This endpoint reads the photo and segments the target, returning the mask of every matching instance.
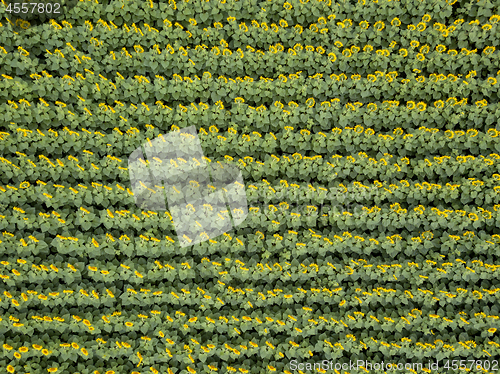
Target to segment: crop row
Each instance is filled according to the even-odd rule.
[[[9,277],[15,285],[27,282],[46,281],[70,284],[82,282],[82,278],[95,284],[99,283],[110,284],[117,282],[130,282],[143,285],[149,283],[189,279],[200,281],[204,279],[225,280],[224,274],[232,280],[245,281],[252,280],[281,281],[285,284],[290,281],[308,282],[314,280],[317,287],[326,286],[339,282],[361,280],[393,283],[396,279],[399,286],[420,285],[426,283],[445,282],[480,281],[494,284],[498,274],[497,270],[500,265],[488,264],[476,259],[469,263],[457,258],[454,263],[441,258],[442,264],[430,260],[420,263],[413,262],[388,264],[376,257],[369,262],[363,259],[353,260],[344,260],[344,263],[338,263],[329,257],[324,260],[318,259],[316,263],[303,264],[296,260],[289,262],[275,262],[272,266],[263,264],[253,259],[243,261],[227,259],[211,262],[205,258],[197,265],[190,260],[160,264],[159,260],[152,264],[137,264],[127,261],[128,265],[115,265],[91,259],[86,268],[78,270],[72,264],[59,262],[49,266],[42,264],[37,265],[25,260],[23,264],[15,266],[8,266]]]
[[[198,23],[200,28],[210,26],[212,21],[225,22],[225,18],[231,14],[234,23],[249,22],[254,19],[278,23],[282,19],[286,19],[291,24],[295,22],[310,24],[316,22],[321,23],[318,17],[322,15],[336,14],[339,20],[344,20],[348,16],[354,18],[353,22],[358,23],[364,20],[374,23],[379,20],[389,22],[393,17],[398,16],[407,24],[411,22],[418,22],[425,19],[426,14],[432,14],[435,21],[447,23],[453,16],[460,15],[469,21],[477,17],[482,23],[486,22],[493,14],[491,3],[460,4],[463,5],[453,10],[454,1],[423,1],[417,5],[413,1],[406,0],[395,3],[388,0],[376,1],[364,1],[353,3],[334,3],[327,1],[292,0],[282,3],[257,2],[248,0],[233,2],[222,1],[210,5],[203,1],[198,0],[189,2],[151,3],[153,2],[130,1],[123,4],[95,5],[91,2],[83,2],[67,15],[67,19],[79,25],[84,25],[85,20],[94,19],[94,15],[99,15],[104,19],[113,20],[120,25],[124,22],[148,22],[153,26],[157,25],[161,27],[166,17],[179,22],[186,26],[190,25],[190,19],[194,19]],[[490,18],[490,23],[495,22]]]
[[[469,290],[460,285],[453,290],[442,289],[437,294],[431,289],[423,289],[413,285],[407,288],[398,285],[396,289],[383,287],[345,290],[341,287],[331,289],[321,286],[307,290],[301,287],[289,287],[282,285],[283,289],[271,289],[250,284],[245,290],[217,284],[207,290],[189,290],[182,287],[141,285],[148,287],[147,292],[139,292],[130,286],[125,293],[115,289],[120,295],[119,305],[137,307],[146,310],[164,305],[192,310],[198,308],[202,311],[225,308],[235,313],[234,308],[245,314],[257,309],[272,310],[297,308],[296,306],[306,305],[313,306],[317,309],[338,309],[351,312],[362,308],[367,312],[392,305],[393,308],[408,310],[415,307],[426,308],[432,307],[441,309],[445,307],[449,310],[458,306],[474,313],[484,312],[486,307],[497,305],[500,298],[499,289],[478,288]],[[31,309],[60,308],[65,310],[76,306],[82,309],[90,306],[94,308],[115,307],[117,301],[114,291],[103,287],[82,285],[74,290],[61,285],[46,290],[39,286],[39,291],[31,290],[6,292],[13,297],[2,298],[0,305],[12,314],[25,310],[26,306]],[[354,286],[360,286],[357,282]]]
[[[330,9],[320,17],[307,14],[302,3],[299,6],[305,14],[300,17],[300,10],[282,11],[284,18],[272,19],[267,12],[261,14],[255,19],[240,19],[240,12],[223,20],[222,16],[213,18],[216,22],[206,23],[208,17],[205,13],[201,16],[194,14],[188,18],[178,22],[178,17],[184,17],[178,12],[169,15],[169,10],[160,15],[157,9],[149,9],[145,18],[136,18],[137,14],[127,4],[122,8],[115,9],[111,6],[100,10],[99,21],[95,22],[91,4],[82,3],[77,9],[80,14],[78,21],[73,23],[66,20],[60,24],[54,22],[41,28],[36,35],[26,35],[23,39],[23,47],[42,51],[57,45],[63,29],[65,39],[77,42],[76,46],[88,51],[111,44],[118,47],[130,46],[142,42],[151,43],[172,43],[180,41],[193,44],[208,43],[217,46],[221,40],[231,40],[231,47],[242,48],[248,44],[264,49],[271,40],[281,40],[289,48],[305,39],[315,44],[331,44],[342,41],[346,43],[356,37],[361,42],[369,41],[392,40],[400,44],[416,39],[422,39],[431,44],[447,42],[460,48],[479,45],[481,49],[485,42],[496,44],[498,37],[497,25],[500,17],[490,13],[489,18],[474,19],[469,15],[464,15],[467,21],[461,18],[455,20],[451,26],[440,22],[441,15],[433,12],[434,20],[428,13],[411,19],[400,9],[393,9],[392,17],[366,13],[367,19],[352,20]],[[7,48],[16,45],[15,33],[6,31],[5,44]],[[444,4],[448,8],[444,13],[451,12],[451,6]],[[302,23],[306,14],[308,23]],[[274,6],[266,3],[264,7]],[[354,15],[347,13],[350,18]]]
[[[276,134],[263,134],[257,131],[242,133],[231,127],[224,132],[212,125],[208,129],[200,128],[199,137],[202,148],[211,150],[211,155],[222,157],[243,157],[243,161],[260,155],[286,152],[291,154],[299,152],[313,151],[317,154],[321,154],[345,151],[351,153],[359,149],[372,154],[379,152],[384,154],[391,153],[403,156],[422,155],[431,155],[438,152],[447,155],[465,151],[476,154],[485,149],[500,151],[500,132],[493,127],[482,133],[474,129],[459,131],[431,129],[423,127],[416,129],[409,129],[407,134],[400,127],[386,133],[376,133],[371,129],[358,125],[354,127],[334,128],[329,131],[313,133],[307,129],[295,130],[291,125]],[[11,132],[0,132],[0,142],[6,151],[17,152],[18,156],[44,154],[50,144],[49,152],[52,157],[62,156],[63,152],[76,154],[87,150],[102,156],[107,152],[115,154],[107,157],[117,157],[121,150],[140,147],[148,138],[153,139],[162,134],[158,128],[149,125],[146,132],[130,127],[123,131],[116,127],[110,134],[99,131],[72,131],[66,127],[62,130],[33,131],[25,128],[19,128],[11,125]],[[434,157],[434,162],[439,162],[439,157]],[[48,145],[47,139],[51,139]]]
[[[326,76],[319,74],[307,77],[301,74],[280,75],[277,79],[270,80],[270,78],[255,80],[249,77],[240,78],[212,77],[209,72],[204,72],[202,77],[182,77],[177,74],[170,79],[157,75],[153,81],[143,76],[138,75],[124,79],[116,77],[108,78],[86,72],[85,80],[81,79],[82,75],[74,77],[67,75],[61,78],[41,77],[29,83],[18,78],[1,80],[0,87],[5,97],[20,103],[25,100],[29,102],[41,97],[52,102],[56,101],[75,104],[80,101],[77,97],[98,99],[105,97],[107,102],[121,100],[142,101],[161,100],[167,102],[209,102],[213,99],[221,99],[226,103],[245,102],[249,105],[256,106],[273,103],[270,100],[288,102],[304,102],[312,96],[321,103],[340,93],[343,100],[366,103],[373,99],[380,100],[383,93],[389,90],[393,91],[392,100],[407,102],[413,100],[414,102],[436,100],[433,104],[438,108],[450,107],[450,102],[444,102],[450,92],[461,95],[474,103],[486,98],[497,96],[499,86],[495,75],[482,79],[474,79],[476,72],[470,72],[466,77],[440,74],[418,75],[418,69],[411,77],[403,79],[397,78],[397,71],[385,73],[379,71],[363,76],[354,73],[348,78],[346,74]]]
[[[382,326],[384,330],[393,329],[395,325],[408,331],[420,331],[426,328],[439,328],[444,321],[445,325],[453,329],[459,327],[465,330],[495,330],[499,316],[480,313],[447,311],[440,315],[433,313],[424,313],[420,310],[414,308],[411,313],[400,311],[388,315],[382,308],[365,313],[357,311],[341,311],[327,315],[320,315],[316,312],[312,315],[306,311],[296,311],[299,315],[288,315],[282,312],[256,311],[249,313],[253,318],[240,311],[233,310],[231,314],[217,313],[209,315],[202,312],[191,313],[187,315],[180,310],[169,312],[166,317],[161,311],[153,310],[150,315],[140,313],[136,316],[133,312],[109,313],[110,307],[107,314],[88,316],[82,312],[74,314],[48,313],[50,315],[34,315],[20,319],[16,323],[21,323],[30,330],[42,333],[52,330],[58,330],[61,334],[68,332],[80,334],[89,332],[89,327],[93,327],[90,334],[95,335],[101,333],[106,323],[112,329],[106,328],[107,333],[120,332],[125,322],[131,322],[137,326],[128,329],[127,333],[134,331],[139,333],[146,320],[158,316],[161,322],[156,326],[156,330],[167,331],[172,334],[173,330],[182,328],[185,323],[191,328],[203,330],[215,328],[220,333],[236,328],[243,332],[255,330],[259,332],[265,328],[275,334],[285,332],[291,333],[293,329],[310,330],[311,322],[320,330],[333,331],[337,333],[351,329],[364,328],[372,328],[378,324]],[[13,326],[4,315],[2,326],[8,330],[13,330]],[[135,290],[128,288],[128,294]],[[172,313],[175,319],[168,315]],[[35,297],[31,294],[28,298]],[[80,323],[75,324],[74,320]]]
[[[383,70],[400,71],[400,75],[412,75],[412,70],[417,69],[427,73],[434,72],[447,75],[458,71],[477,71],[482,78],[489,76],[500,64],[500,53],[491,45],[479,52],[463,49],[459,52],[455,50],[445,53],[434,50],[425,55],[414,50],[400,49],[391,54],[389,50],[381,50],[377,53],[371,45],[353,54],[350,49],[342,49],[332,46],[327,49],[320,46],[317,50],[313,47],[301,49],[297,53],[294,49],[265,51],[257,50],[232,50],[215,46],[210,50],[201,46],[195,49],[180,49],[166,48],[162,51],[157,47],[148,49],[138,45],[129,51],[125,49],[113,51],[103,57],[72,52],[48,55],[44,64],[35,63],[26,50],[12,53],[0,53],[0,73],[10,75],[42,74],[44,69],[62,76],[69,74],[82,73],[87,69],[96,74],[108,75],[117,73],[128,75],[128,71],[135,71],[135,74],[151,76],[161,74],[168,76],[181,72],[185,75],[201,75],[207,70],[218,71],[220,75],[231,76],[249,76],[255,79],[261,76],[277,76],[281,74],[293,74],[300,70],[311,76],[320,71],[328,75],[333,73],[358,74],[363,75]]]
[[[42,316],[34,314],[29,318],[16,319],[17,326],[22,325],[27,333],[52,333],[56,331],[61,335],[67,333],[80,335],[89,334],[95,336],[102,333],[113,334],[123,334],[123,339],[118,348],[141,349],[142,342],[129,340],[128,335],[154,332],[154,337],[145,336],[146,339],[157,340],[157,344],[165,344],[173,355],[182,355],[182,349],[179,344],[175,344],[175,329],[181,334],[187,331],[197,330],[197,335],[216,331],[220,334],[227,334],[233,339],[242,333],[246,336],[253,334],[267,335],[262,345],[277,344],[276,339],[271,339],[269,335],[281,334],[296,338],[301,335],[305,338],[319,334],[341,334],[347,332],[352,333],[359,329],[369,330],[379,326],[384,331],[395,330],[403,334],[417,333],[423,330],[447,327],[453,329],[459,328],[466,332],[474,333],[478,330],[483,332],[482,336],[492,338],[496,330],[498,316],[479,313],[474,316],[466,312],[454,313],[448,312],[444,317],[433,313],[424,314],[420,311],[413,309],[412,313],[397,313],[388,315],[380,310],[366,314],[362,312],[344,312],[315,316],[304,313],[300,316],[285,315],[272,313],[252,313],[254,318],[245,315],[239,318],[233,315],[209,315],[202,313],[194,313],[187,315],[180,310],[175,313],[174,318],[161,316],[162,312],[157,310],[151,311],[151,315],[143,314],[121,313],[93,316],[89,319],[73,314],[46,315]],[[0,326],[7,332],[18,333],[18,329],[7,318]],[[193,351],[199,354],[211,350],[199,345],[194,347]],[[156,336],[165,335],[164,331],[168,331],[164,342]],[[86,345],[91,342],[80,339],[79,342]],[[286,342],[295,347],[299,347],[301,342],[293,344]],[[147,324],[148,319],[153,319],[155,323]],[[36,353],[24,356],[31,357],[36,356]],[[250,350],[244,355],[253,355]],[[110,343],[107,349],[112,349]]]
[[[308,358],[319,353],[327,359],[340,359],[347,351],[352,359],[366,359],[365,351],[402,356],[407,359],[412,358],[421,360],[429,357],[431,351],[437,359],[461,357],[466,354],[487,359],[498,351],[498,343],[490,341],[477,343],[473,340],[457,341],[437,339],[433,344],[407,338],[394,339],[390,337],[385,339],[355,334],[349,334],[332,341],[323,333],[319,339],[309,339],[305,342],[316,345],[306,349],[292,340],[275,346],[267,340],[274,340],[267,337],[259,339],[249,334],[244,338],[229,340],[233,347],[227,342],[211,339],[191,338],[196,342],[192,348],[187,344],[183,350],[172,347],[171,338],[161,338],[162,333],[158,332],[159,337],[145,337],[138,347],[139,351],[135,352],[130,343],[125,341],[112,343],[103,339],[90,343],[81,343],[78,339],[72,338],[60,340],[56,342],[40,342],[43,344],[31,344],[27,342],[21,342],[18,347],[25,357],[37,357],[43,364],[34,364],[37,368],[47,365],[49,372],[56,372],[59,367],[51,368],[51,358],[60,357],[66,361],[60,366],[63,370],[83,361],[89,368],[103,370],[103,360],[122,363],[129,360],[128,365],[118,366],[122,370],[128,367],[127,373],[132,370],[144,370],[139,366],[149,367],[148,371],[156,374],[160,372],[173,373],[169,366],[186,368],[192,374],[197,372],[194,368],[203,372],[218,370],[218,364],[212,361],[208,366],[206,361],[215,358],[222,358],[227,371],[237,371],[233,366],[240,358],[256,356],[263,367],[269,371],[284,370],[284,374],[290,374],[285,356],[289,359],[293,357]],[[15,358],[14,347],[4,343],[4,355],[9,358]],[[256,372],[245,360],[245,364],[238,369],[243,373]],[[99,366],[89,366],[88,361],[92,359],[101,361]],[[484,361],[466,361],[469,367]],[[18,352],[17,359],[24,363],[23,355]],[[111,369],[105,374],[115,374]],[[138,371],[132,371],[131,374],[138,374]],[[490,364],[498,365],[496,360]],[[131,338],[121,336],[126,340]],[[426,368],[425,372],[432,372]],[[330,367],[329,361],[326,368]]]
[[[92,130],[104,131],[116,128],[124,129],[132,123],[141,125],[150,124],[161,129],[169,128],[173,125],[183,128],[192,125],[199,127],[209,128],[213,125],[221,129],[232,127],[252,129],[265,133],[281,131],[291,125],[309,129],[314,132],[329,131],[336,126],[342,128],[360,126],[371,128],[375,131],[394,130],[389,124],[396,122],[403,131],[423,127],[430,129],[448,129],[453,128],[463,130],[487,131],[498,119],[498,103],[477,102],[473,105],[467,105],[467,99],[449,98],[447,108],[438,108],[424,102],[410,102],[385,101],[381,103],[348,103],[341,105],[338,98],[322,103],[317,102],[312,98],[296,105],[291,102],[288,108],[278,101],[268,107],[263,106],[255,108],[243,103],[231,103],[228,111],[220,100],[211,106],[203,103],[179,104],[171,108],[164,105],[162,101],[133,104],[127,107],[122,102],[116,103],[114,108],[103,103],[95,103],[87,100],[68,105],[58,102],[50,105],[42,97],[37,102],[7,103],[0,105],[0,112],[4,117],[4,121],[27,127],[30,131],[35,132],[37,128],[45,131],[54,127],[54,123],[64,123],[71,131],[81,128],[82,123]],[[127,153],[128,148],[119,150]]]
[[[412,257],[440,252],[467,256],[471,250],[474,255],[494,255],[499,239],[497,234],[489,235],[481,231],[476,234],[472,231],[452,234],[429,231],[418,236],[383,235],[373,236],[355,233],[335,231],[315,233],[316,237],[311,237],[309,231],[304,230],[299,232],[291,230],[287,233],[277,234],[256,232],[255,234],[236,235],[237,240],[228,240],[224,238],[200,243],[193,247],[193,255],[201,256],[218,253],[259,254],[278,257],[289,258],[291,254],[300,258],[312,253],[322,256],[328,253],[336,254],[349,253],[360,255],[374,255],[378,253],[387,254],[393,257],[397,254]],[[91,238],[81,233],[51,235],[41,232],[33,232],[14,235],[5,230],[0,247],[1,253],[8,255],[16,254],[26,256],[51,253],[76,257],[107,258],[122,254],[129,258],[136,256],[151,258],[160,258],[165,256],[186,255],[187,249],[178,246],[170,236],[156,238],[150,233],[131,233],[131,238],[118,230],[101,234],[95,233]],[[284,245],[288,246],[288,251],[284,250]]]
[[[340,229],[375,229],[380,223],[391,232],[396,228],[412,231],[420,227],[426,230],[434,229],[447,225],[451,231],[490,227],[500,221],[500,213],[497,209],[498,205],[482,207],[464,206],[459,209],[452,210],[410,205],[407,209],[401,207],[399,203],[388,205],[367,207],[360,204],[347,208],[343,202],[328,204],[289,207],[285,200],[279,207],[250,207],[248,217],[239,227],[258,227],[267,226],[267,230],[275,232],[285,228],[290,229],[301,227],[314,227],[318,219],[322,225],[336,226]],[[135,213],[115,211],[119,216],[108,210],[96,209],[92,213],[81,206],[80,211],[63,211],[61,216],[50,217],[50,213],[35,213],[33,208],[29,213],[3,212],[0,221],[0,229],[6,229],[10,231],[29,229],[39,229],[53,233],[66,229],[80,229],[84,230],[95,229],[102,225],[108,229],[138,230],[155,227],[167,230],[171,228],[170,219],[163,215],[151,214],[134,209]],[[43,202],[52,200],[53,196],[39,194]],[[186,204],[183,195],[178,193],[180,200],[176,204]],[[231,213],[236,215],[238,209],[232,208]],[[224,212],[215,210],[213,216]],[[142,215],[146,216],[141,224]],[[172,196],[170,200],[175,200],[176,196]],[[220,214],[218,219],[225,219]]]
[[[265,181],[257,182],[248,186],[246,196],[248,203],[254,205],[261,203],[264,210],[264,203],[270,204],[267,209],[273,209],[272,204],[288,206],[296,204],[343,204],[347,206],[355,202],[359,203],[372,201],[376,204],[383,204],[384,202],[416,204],[427,204],[432,201],[443,200],[456,208],[454,199],[460,198],[461,203],[466,204],[472,201],[479,202],[496,205],[499,201],[497,192],[500,177],[497,173],[491,178],[480,180],[466,178],[458,179],[453,184],[447,183],[443,185],[420,180],[419,182],[402,180],[395,183],[373,181],[368,186],[356,181],[349,183],[337,183],[331,186],[311,185],[291,183],[285,180],[271,184]],[[94,182],[90,185],[79,184],[76,189],[67,185],[37,181],[35,186],[26,181],[22,181],[17,188],[10,185],[0,187],[0,201],[21,206],[36,206],[41,196],[51,195],[54,200],[51,205],[55,209],[72,206],[78,208],[85,204],[97,208],[121,205],[128,206],[134,204],[133,192],[116,183],[109,185]],[[56,201],[60,202],[57,206]]]
[[[458,178],[462,176],[486,178],[500,172],[500,162],[495,153],[491,158],[482,156],[478,157],[471,156],[442,157],[436,163],[427,159],[405,158],[393,160],[394,156],[387,154],[383,157],[371,158],[364,155],[343,157],[336,154],[328,160],[319,155],[311,157],[303,157],[298,153],[289,156],[275,157],[267,157],[263,160],[248,160],[241,162],[241,172],[244,180],[250,183],[265,178],[271,181],[284,178],[307,181],[314,179],[319,183],[328,184],[340,178],[365,183],[375,179],[391,182],[395,180],[418,178],[436,179],[454,176]],[[0,181],[6,184],[27,181],[34,184],[38,180],[69,181],[72,185],[76,181],[92,181],[129,183],[129,170],[116,160],[106,157],[97,157],[88,153],[84,159],[74,157],[68,161],[51,161],[46,155],[39,155],[38,159],[32,156],[22,156],[16,160],[2,157],[0,161]],[[144,168],[134,173],[135,180],[149,181],[149,168]],[[43,202],[49,202],[54,197],[45,195]],[[228,162],[222,157],[221,162]]]

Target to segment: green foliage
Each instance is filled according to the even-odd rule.
[[[0,24],[0,372],[100,374],[137,373],[197,374],[214,372],[291,373],[290,360],[343,363],[353,361],[405,363],[456,360],[491,360],[500,356],[498,292],[500,200],[498,70],[498,5],[489,1],[376,1],[338,2],[291,0],[282,3],[250,0],[209,2],[197,0],[157,3],[133,0],[103,4],[82,0],[61,19],[23,29],[9,18]],[[170,211],[146,211],[136,206],[128,174],[128,155],[151,139],[192,125],[196,126],[207,163],[238,163],[244,179],[249,210],[246,219],[232,231],[190,247],[180,247]],[[245,213],[233,210],[233,220]]]

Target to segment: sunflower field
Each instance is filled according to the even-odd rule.
[[[203,0],[78,0],[60,16],[13,13],[14,0],[1,0],[0,17],[0,373],[128,374],[277,373],[458,373],[464,372],[497,373],[500,368],[500,134],[500,0]],[[170,211],[142,210],[135,204],[127,157],[149,140],[195,125],[207,163],[237,163],[244,180],[249,212],[242,224],[219,236],[187,247],[180,246]],[[370,365],[385,362],[379,371]]]

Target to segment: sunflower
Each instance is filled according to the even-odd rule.
[[[342,55],[349,58],[350,56],[351,58],[352,54],[350,50],[351,49],[345,49],[342,51]]]
[[[447,99],[446,102],[447,103],[452,103],[449,105],[456,105],[457,101],[458,100],[454,97],[451,97]]]
[[[409,52],[405,49],[403,48],[399,50],[399,54],[403,57],[407,57],[408,53]]]
[[[407,105],[407,108],[411,110],[415,108],[415,106],[416,106],[414,101],[408,101],[406,107]]]
[[[395,18],[391,21],[391,25],[397,27],[401,25],[401,20],[400,22],[399,18],[395,17],[397,18]]]
[[[335,41],[337,42],[334,42],[334,45],[338,48],[339,48],[343,47],[343,43],[339,41]]]
[[[425,103],[421,102],[420,101],[417,105],[417,109],[420,111],[424,111],[426,109],[427,105]]]
[[[369,22],[365,21],[361,21],[359,24],[359,25],[362,29],[366,29],[365,30],[369,28]]]
[[[423,45],[420,49],[420,53],[426,54],[429,53],[429,46],[427,45]]]
[[[436,22],[435,24],[434,22],[433,28],[438,31],[440,32],[444,30],[445,28],[446,30],[446,26],[445,25],[438,22]]]
[[[474,77],[477,76],[477,72],[474,70],[470,71],[469,72],[466,76],[466,78]]]
[[[374,24],[374,28],[378,31],[380,31],[384,29],[385,27],[385,23],[382,21],[378,21]]]
[[[417,24],[417,28],[419,32],[421,32],[425,30],[426,28],[426,24],[422,22],[421,22]]]
[[[422,18],[423,22],[429,22],[431,20],[431,16],[429,14],[425,14]]]
[[[489,46],[487,47],[483,50],[483,53],[486,55],[488,55],[494,52],[496,48],[493,46]]]
[[[500,132],[493,128],[492,128],[487,131],[488,136],[493,137],[497,137],[499,133]]]
[[[442,53],[446,51],[446,47],[443,45],[438,45],[437,47],[436,45],[436,50],[438,53]]]
[[[413,39],[410,43],[410,45],[412,48],[416,48],[421,44],[418,41],[414,40]]]
[[[469,219],[473,221],[477,221],[478,220],[478,216],[474,213],[469,213],[468,218],[469,216]]]
[[[451,56],[456,56],[458,53],[458,51],[453,49],[449,49],[447,53]]]
[[[310,108],[314,106],[315,105],[315,101],[314,98],[311,98],[307,99],[305,103],[306,103],[306,105]]]
[[[439,108],[439,109],[444,107],[444,102],[441,100],[437,100],[439,101],[434,102],[434,106],[437,108]]]

